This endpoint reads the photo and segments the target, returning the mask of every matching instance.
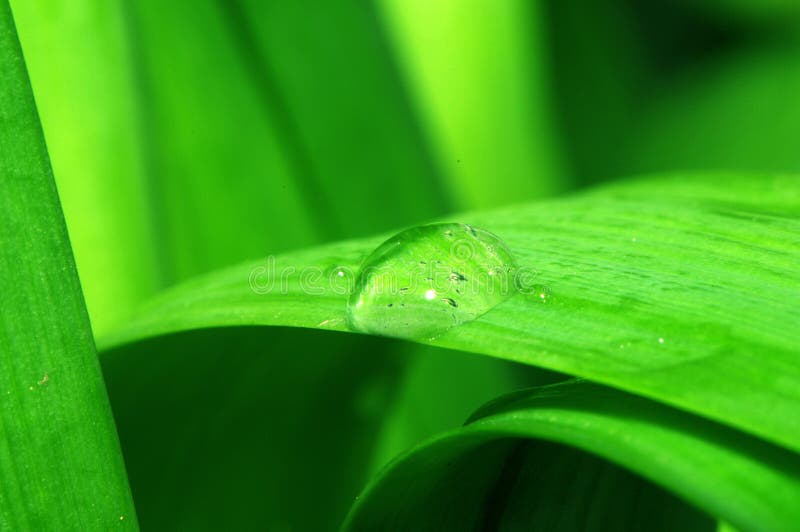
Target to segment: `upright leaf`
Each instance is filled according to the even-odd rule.
[[[280,132],[284,149],[294,156],[293,177],[302,187],[311,207],[321,211],[316,216],[327,239],[368,234],[378,228],[412,224],[422,218],[446,213],[451,198],[444,193],[437,165],[406,93],[406,81],[396,65],[373,2],[345,2],[326,0],[284,2],[279,0],[234,0],[220,3],[233,35],[261,94],[265,109]]]
[[[450,197],[459,209],[495,206],[550,194],[563,187],[560,156],[551,114],[551,94],[546,79],[548,64],[546,36],[548,29],[541,2],[475,0],[471,1],[377,0],[381,17],[392,38],[393,48],[413,96],[415,105],[444,174]]]
[[[3,297],[0,323],[0,530],[108,530],[117,524],[136,529],[136,519],[112,417],[107,398],[43,138],[8,3],[0,2],[0,185],[0,273],[0,293]]]

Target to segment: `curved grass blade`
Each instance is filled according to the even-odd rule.
[[[8,3],[3,0],[0,4],[0,142],[0,238],[0,293],[3,297],[0,318],[0,516],[0,530],[106,530],[119,526],[129,529],[137,528],[131,496],[86,312],[43,138]]]
[[[536,500],[562,492],[580,495],[568,507],[572,510],[587,504],[586,497],[609,497],[614,491],[581,492],[581,480],[588,472],[575,470],[576,458],[562,458],[555,446],[518,447],[514,439],[554,441],[598,455],[664,487],[708,513],[744,530],[789,530],[800,518],[800,508],[796,503],[800,494],[800,455],[698,417],[687,415],[653,402],[593,384],[575,381],[520,392],[482,408],[465,427],[434,439],[414,449],[389,465],[358,499],[349,516],[345,530],[422,529],[434,522],[443,529],[459,518],[463,527],[472,528],[490,518],[497,529],[517,529],[557,518],[559,504],[541,505]],[[671,529],[686,529],[688,524],[707,531],[710,523],[684,512],[685,522]],[[635,530],[664,524],[660,519],[670,517],[655,513]],[[564,461],[562,474],[548,474],[548,463]],[[593,528],[591,513],[583,523],[561,529]],[[504,463],[516,476],[497,479]],[[616,504],[605,498],[599,507],[605,512]],[[631,512],[642,502],[633,500]],[[463,508],[465,512],[452,512],[452,508]]]
[[[473,322],[454,328],[434,341],[435,345],[490,355],[581,376],[667,403],[739,428],[800,451],[800,368],[795,329],[800,320],[800,274],[796,268],[800,255],[800,178],[788,176],[719,176],[688,175],[631,182],[564,199],[463,216],[458,220],[476,224],[502,237],[523,266],[536,270],[539,293],[519,294]],[[340,268],[356,269],[361,261],[383,238],[339,243],[234,267],[195,280],[162,295],[123,329],[103,341],[106,347],[179,330],[228,325],[283,325],[346,330],[346,295],[332,276]]]

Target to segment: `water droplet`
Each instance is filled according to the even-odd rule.
[[[364,261],[357,275],[355,289],[348,302],[348,324],[354,330],[375,334],[404,338],[430,339],[455,326],[474,320],[516,293],[514,278],[517,268],[514,258],[505,244],[495,235],[477,227],[453,223],[419,226],[399,233],[376,248]]]

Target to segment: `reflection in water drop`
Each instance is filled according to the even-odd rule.
[[[453,327],[475,319],[516,293],[514,278],[517,267],[511,252],[497,236],[476,227],[463,224],[446,223],[420,226],[399,233],[376,248],[364,261],[357,275],[355,288],[348,301],[348,324],[352,329],[368,333],[404,338],[430,339]]]

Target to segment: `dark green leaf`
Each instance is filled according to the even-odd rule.
[[[744,530],[790,530],[800,517],[797,501],[800,495],[800,456],[738,432],[637,397],[587,383],[573,382],[517,393],[483,409],[464,428],[439,437],[404,455],[382,472],[357,501],[345,528],[352,530],[455,530],[484,528],[504,530],[533,529],[555,530],[660,529],[713,529],[713,522],[684,507],[664,494],[609,467],[558,446],[517,443],[520,438],[556,442],[588,451],[622,466],[666,488],[708,513]]]

